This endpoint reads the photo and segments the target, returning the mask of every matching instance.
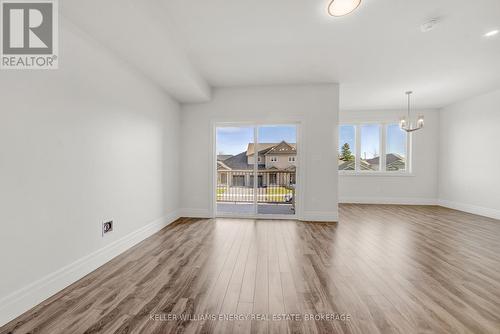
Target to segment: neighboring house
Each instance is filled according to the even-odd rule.
[[[217,154],[217,159],[218,161],[222,161],[226,160],[231,157],[233,157],[233,155],[229,155],[219,154],[218,156]]]
[[[355,160],[345,161],[339,159],[338,164],[339,162],[338,169],[338,170],[353,171],[355,170]],[[372,166],[366,161],[362,159],[361,160],[361,170],[373,170],[373,166]]]
[[[397,154],[390,153],[386,155],[386,171],[392,171],[405,170],[406,166],[405,158]],[[361,159],[361,171],[378,171],[380,163],[380,157],[376,157],[371,159]],[[355,171],[355,160],[348,161],[344,161],[339,159],[338,164],[339,162],[338,169],[340,170]]]
[[[296,181],[296,144],[283,141],[279,143],[259,143],[257,151],[258,187],[264,187],[276,185],[285,186],[293,186]],[[218,178],[218,186],[224,186],[253,187],[254,179],[253,171],[256,158],[255,155],[255,144],[249,143],[246,151],[239,154],[222,160],[218,158],[217,164]]]
[[[405,158],[400,156],[400,155],[392,153],[390,153],[386,155],[386,170],[388,171],[392,171],[405,170],[406,167]],[[376,157],[371,159],[367,159],[366,161],[371,167],[371,169],[375,170],[379,170],[380,161],[380,157]]]

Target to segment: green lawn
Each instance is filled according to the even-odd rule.
[[[266,194],[264,201],[271,202],[286,202],[287,197],[289,197],[293,195],[293,191],[294,190],[279,186],[273,186],[265,188],[265,196]],[[260,197],[259,200],[263,200]]]

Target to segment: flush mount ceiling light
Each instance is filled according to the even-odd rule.
[[[328,11],[329,15],[336,17],[338,17],[346,15],[354,11],[361,4],[361,0],[331,0],[328,6]]]
[[[414,132],[424,127],[424,116],[418,116],[415,124],[413,124],[413,123],[410,116],[410,97],[413,92],[411,91],[407,91],[406,94],[408,97],[408,112],[406,117],[402,117],[400,120],[400,128],[405,131],[408,132]]]
[[[491,37],[497,35],[499,32],[499,30],[493,30],[491,31],[490,31],[485,34],[484,33],[484,37]]]

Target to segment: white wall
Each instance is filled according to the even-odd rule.
[[[438,110],[418,110],[411,114],[424,114],[426,123],[424,128],[413,135],[412,174],[407,176],[359,175],[339,175],[339,202],[344,203],[396,204],[436,204],[438,189],[438,145],[439,115]],[[361,122],[393,122],[398,123],[400,117],[406,114],[406,111],[341,111],[340,116],[340,123]]]
[[[84,35],[64,19],[61,24],[61,42],[60,69],[52,71],[0,71],[0,269],[0,324],[34,305],[124,249],[138,238],[117,244],[118,240],[153,223],[159,228],[176,217],[179,193],[178,178],[178,154],[180,119],[178,104],[152,84]],[[114,219],[116,229],[108,236],[101,238],[101,222],[106,219]],[[115,248],[107,248],[106,258],[92,258],[100,249],[115,244]],[[56,276],[49,275],[62,269]]]
[[[181,114],[182,122],[182,181],[181,185],[183,214],[190,216],[213,216],[212,195],[212,180],[213,148],[211,140],[214,122],[247,122],[272,123],[301,122],[301,133],[298,151],[302,164],[298,174],[302,179],[302,196],[299,195],[299,217],[308,220],[337,220],[337,174],[331,169],[336,163],[337,126],[338,116],[338,84],[325,85],[279,86],[221,89],[215,89],[212,101],[207,103],[183,105]]]
[[[500,89],[493,92],[451,105],[440,111],[440,158],[439,181],[439,197],[441,205],[478,214],[500,219]]]

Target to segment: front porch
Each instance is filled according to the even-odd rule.
[[[217,202],[217,213],[220,214],[250,215],[254,214],[254,208],[252,203],[243,203]],[[257,211],[260,214],[285,215],[291,215],[295,214],[292,204],[258,204]]]
[[[257,201],[257,213],[262,214],[287,215],[293,215],[295,212],[295,171],[261,171],[258,175],[257,185],[254,184],[254,172],[232,171],[219,172],[216,192],[217,208],[217,214],[254,215],[254,201]]]

